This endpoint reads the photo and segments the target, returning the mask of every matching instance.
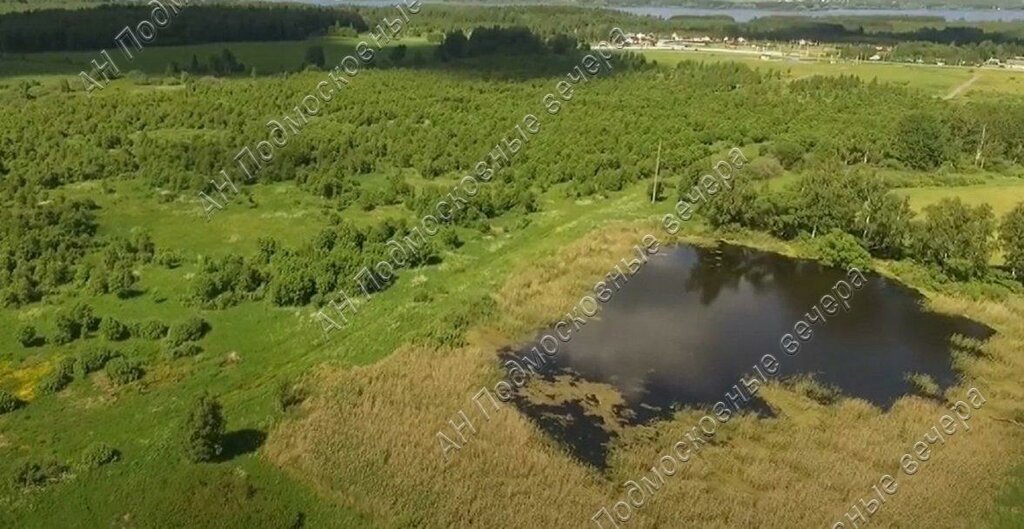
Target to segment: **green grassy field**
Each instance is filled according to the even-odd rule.
[[[1015,474],[1015,480],[1005,492],[1001,495],[995,515],[992,529],[1016,529],[1021,527],[1021,520],[1024,520],[1024,467],[1020,467]]]
[[[746,64],[751,67],[783,72],[789,79],[797,79],[815,75],[854,75],[866,81],[876,80],[916,88],[935,96],[945,96],[976,75],[980,78],[962,92],[958,97],[992,96],[1024,93],[1024,71],[1012,71],[999,69],[925,65],[839,61],[833,63],[823,59],[818,61],[789,59],[771,60],[761,60],[758,56],[700,51],[647,50],[642,53],[650,59],[662,64],[673,64],[686,60],[695,60],[713,62],[731,61]]]
[[[437,323],[437,315],[454,313],[496,289],[503,274],[522,259],[547,254],[605,222],[647,215],[639,187],[597,204],[561,199],[559,190],[543,200],[545,212],[527,227],[486,237],[468,230],[461,234],[468,244],[438,265],[405,273],[395,286],[362,305],[356,325],[325,342],[308,309],[287,309],[252,303],[217,311],[198,311],[214,329],[201,343],[205,351],[193,359],[167,360],[157,344],[135,339],[110,345],[147,360],[146,383],[136,391],[111,389],[100,374],[75,382],[58,396],[35,398],[34,383],[61,358],[106,341],[97,337],[67,345],[17,349],[13,330],[26,322],[47,322],[55,310],[72,299],[91,303],[98,314],[128,321],[151,318],[173,323],[198,312],[179,299],[182,289],[196,269],[195,259],[230,251],[252,251],[256,236],[271,236],[287,242],[305,238],[322,225],[316,200],[288,184],[257,185],[254,191],[258,207],[230,206],[207,222],[199,213],[199,204],[185,200],[165,202],[129,181],[115,185],[109,194],[100,193],[92,183],[69,187],[69,196],[93,196],[101,206],[100,225],[105,233],[126,233],[133,226],[150,226],[155,244],[189,249],[184,265],[171,271],[152,264],[139,270],[142,295],[124,300],[109,295],[93,296],[73,292],[23,310],[0,313],[0,359],[0,386],[33,401],[28,411],[0,419],[0,445],[12,450],[0,465],[0,474],[10,475],[23,453],[44,454],[71,461],[93,441],[101,440],[119,448],[128,462],[81,474],[67,482],[19,497],[14,509],[18,516],[2,524],[10,527],[107,526],[121,519],[157,519],[191,527],[217,527],[230,517],[234,527],[247,527],[245,520],[260,520],[260,526],[290,527],[300,512],[310,527],[355,527],[363,524],[358,513],[317,500],[310,490],[277,473],[263,458],[249,452],[215,465],[181,465],[175,440],[186,402],[206,389],[215,388],[229,414],[228,432],[268,431],[284,417],[276,407],[276,387],[281,380],[294,380],[320,364],[359,365],[375,363],[405,343],[419,339]],[[430,312],[413,299],[422,290],[430,293]],[[82,511],[83,502],[91,502],[87,514]],[[42,334],[53,331],[41,323]]]
[[[971,205],[989,204],[992,208],[997,217],[1001,217],[1019,203],[1024,202],[1024,179],[1016,178],[996,179],[986,184],[954,187],[948,186],[930,186],[898,189],[897,192],[910,198],[912,208],[916,211],[920,211],[927,206],[935,203],[943,198],[956,197]]]

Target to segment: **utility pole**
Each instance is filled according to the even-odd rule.
[[[657,192],[658,188],[658,178],[660,167],[660,159],[662,143],[660,139],[659,142],[656,161],[655,173],[654,178],[654,183],[652,191],[652,203],[653,205],[656,201]]]
[[[982,153],[984,146],[986,135],[987,124],[983,124],[980,141],[977,149],[975,158],[975,162],[982,170],[984,167],[984,160],[982,157]]]

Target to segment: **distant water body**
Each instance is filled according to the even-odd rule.
[[[932,17],[940,17],[947,21],[981,22],[1002,21],[1024,21],[1024,10],[978,9],[863,9],[780,10],[753,8],[734,8],[720,9],[664,6],[607,6],[610,8],[634,14],[655,16],[667,19],[676,16],[728,16],[739,22],[746,22],[755,18],[775,16],[798,16],[816,18],[836,16]],[[349,5],[379,7],[394,5],[402,0],[292,0],[304,3],[323,5]],[[459,2],[460,5],[565,5],[554,2],[514,2],[508,2],[483,4],[470,2]],[[423,3],[443,3],[426,1]]]

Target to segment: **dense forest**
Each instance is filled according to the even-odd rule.
[[[276,4],[263,6],[255,5],[230,7],[222,6],[191,5],[175,9],[170,8],[155,16],[165,24],[155,29],[156,35],[148,45],[161,46],[209,42],[301,40],[313,35],[325,34],[329,28],[339,26],[365,31],[368,27],[360,16],[348,10]],[[54,9],[0,15],[0,52],[30,52],[60,50],[86,50],[115,49],[116,40],[126,26],[135,34],[137,25],[145,21],[153,28],[153,7],[103,6],[98,8],[73,11]],[[133,46],[132,37],[123,36],[124,46]]]

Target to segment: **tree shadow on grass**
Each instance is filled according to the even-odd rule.
[[[263,431],[252,429],[242,429],[225,434],[223,438],[223,450],[217,459],[218,462],[225,462],[233,459],[239,456],[255,452],[263,445],[268,435]]]

